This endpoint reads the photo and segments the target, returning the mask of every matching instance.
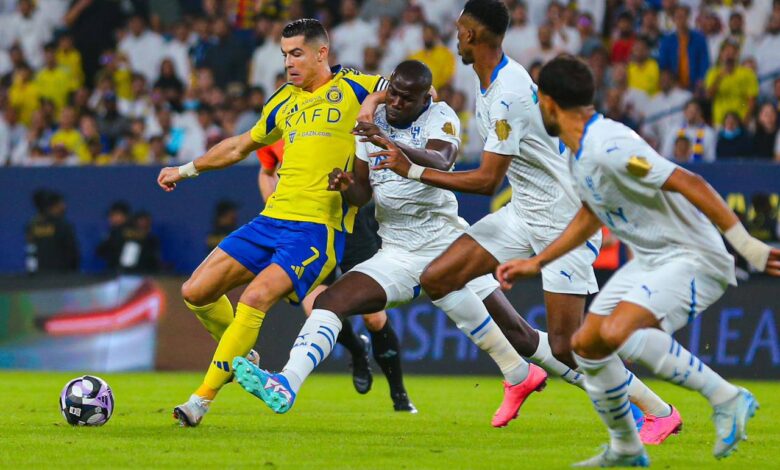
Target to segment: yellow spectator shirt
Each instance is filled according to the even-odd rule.
[[[455,72],[456,60],[454,54],[444,45],[438,44],[430,50],[423,49],[413,54],[408,58],[411,60],[417,60],[428,66],[431,70],[433,79],[432,84],[435,89],[440,89],[451,82]]]
[[[51,138],[50,143],[51,146],[62,145],[70,152],[78,157],[79,163],[83,165],[91,163],[91,155],[82,136],[78,130],[74,129],[63,129],[61,128],[54,133]]]
[[[642,63],[630,62],[627,69],[628,81],[628,87],[638,89],[644,91],[649,96],[655,95],[659,88],[659,84],[660,70],[657,62],[651,58]]]
[[[37,74],[35,80],[38,90],[40,98],[45,98],[51,100],[54,104],[57,112],[61,111],[63,107],[67,104],[69,94],[74,90],[73,85],[73,79],[69,72],[64,67],[57,67],[53,69],[43,68]]]
[[[752,70],[743,66],[737,66],[732,74],[724,76],[720,83],[717,91],[712,100],[712,115],[714,126],[722,125],[726,114],[730,111],[737,112],[744,122],[749,110],[748,99],[758,97],[759,87],[758,79]],[[721,67],[716,66],[709,70],[705,79],[705,85],[708,89],[715,81],[721,72]]]
[[[320,223],[325,224],[337,230],[351,232],[356,209],[343,202],[340,192],[327,191],[329,173],[336,167],[350,171],[354,162],[355,146],[355,137],[351,134],[362,102],[371,93],[386,88],[386,81],[380,76],[362,74],[352,69],[335,67],[330,81],[311,93],[286,83],[273,94],[265,105],[260,119],[251,130],[251,138],[258,143],[269,145],[282,138],[284,142],[283,162],[278,171],[279,181],[276,190],[268,200],[262,214],[276,219]]]

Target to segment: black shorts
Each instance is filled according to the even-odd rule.
[[[373,257],[377,252],[381,246],[381,239],[378,234],[378,224],[375,218],[375,207],[373,201],[361,207],[356,215],[353,232],[346,237],[344,254],[341,262],[326,279],[323,284],[330,285],[343,274],[347,272],[357,265]]]

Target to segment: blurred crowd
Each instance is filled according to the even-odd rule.
[[[0,0],[0,166],[101,165],[126,164],[151,165],[178,164],[190,161],[223,138],[247,131],[260,117],[264,101],[285,79],[279,41],[281,30],[289,19],[315,16],[331,31],[331,62],[387,76],[398,62],[413,57],[430,66],[439,96],[457,111],[463,123],[462,162],[479,159],[480,143],[472,110],[476,88],[472,71],[457,58],[454,22],[465,0]],[[504,44],[506,53],[525,66],[534,77],[545,61],[563,52],[580,55],[592,65],[598,84],[596,105],[600,112],[637,130],[666,157],[679,162],[712,161],[743,157],[780,161],[778,106],[780,102],[780,0],[506,0],[513,19]],[[247,158],[246,164],[257,164],[257,159]]]

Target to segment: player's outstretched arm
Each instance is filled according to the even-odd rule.
[[[780,276],[780,250],[774,249],[750,235],[740,222],[737,216],[728,206],[718,193],[701,176],[678,167],[671,174],[662,187],[664,191],[676,192],[681,194],[704,214],[723,232],[724,236],[737,252],[741,255],[754,267],[771,275]]]
[[[503,289],[509,289],[517,278],[529,277],[539,274],[542,268],[570,251],[583,244],[602,227],[602,223],[587,205],[584,204],[561,235],[536,256],[528,259],[515,259],[502,264],[496,269],[496,276]]]
[[[372,197],[373,191],[370,185],[369,176],[368,163],[356,158],[352,174],[336,167],[329,175],[329,181],[328,190],[333,191],[340,191],[343,197],[350,205],[361,206],[367,203]]]
[[[438,139],[429,139],[426,144],[426,148],[416,148],[393,140],[382,131],[377,125],[370,122],[358,122],[352,133],[361,138],[360,142],[367,142],[387,150],[392,144],[398,147],[409,159],[412,164],[418,165],[423,167],[446,171],[450,169],[456,160],[458,151],[458,146],[453,143]]]
[[[191,162],[177,167],[167,167],[162,169],[157,180],[159,186],[166,191],[173,191],[179,181],[197,176],[202,172],[224,168],[232,165],[242,160],[251,152],[263,146],[252,139],[250,131],[243,134],[225,139],[207,151],[207,153]]]
[[[390,169],[401,176],[420,181],[433,186],[454,191],[487,195],[493,195],[501,185],[511,162],[511,158],[490,152],[483,152],[481,166],[472,170],[451,172],[421,167],[415,168],[415,172],[409,172],[413,167],[412,162],[406,154],[396,145],[392,145],[385,150],[371,154],[372,158],[382,156],[386,157],[374,169]]]

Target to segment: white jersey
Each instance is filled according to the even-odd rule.
[[[581,205],[575,193],[567,168],[567,152],[557,139],[549,136],[545,129],[538,103],[537,88],[523,66],[505,56],[491,76],[491,85],[483,91],[477,81],[476,115],[480,134],[484,142],[484,150],[513,158],[507,174],[513,192],[511,204],[525,223],[532,227],[547,228],[562,230],[567,226]]]
[[[648,267],[661,266],[675,260],[687,259],[712,276],[724,282],[736,284],[733,258],[727,251],[719,232],[703,214],[681,194],[660,190],[677,166],[659,155],[633,131],[622,124],[595,114],[585,126],[579,152],[570,161],[570,169],[579,196],[609,228],[617,237],[631,248],[639,262]]]
[[[368,154],[382,150],[370,143],[363,143],[357,138],[356,157],[369,163],[369,176],[376,208],[376,219],[379,224],[379,234],[382,239],[383,249],[396,248],[412,251],[427,247],[439,240],[448,239],[454,231],[462,231],[468,226],[458,215],[458,205],[454,194],[450,191],[433,187],[414,180],[404,178],[387,169],[376,171],[372,169],[383,157],[369,159]],[[416,148],[425,148],[430,139],[445,141],[459,146],[460,122],[455,112],[444,102],[433,103],[408,127],[403,129],[393,127],[387,123],[384,105],[380,105],[375,114],[374,123],[395,141]]]

